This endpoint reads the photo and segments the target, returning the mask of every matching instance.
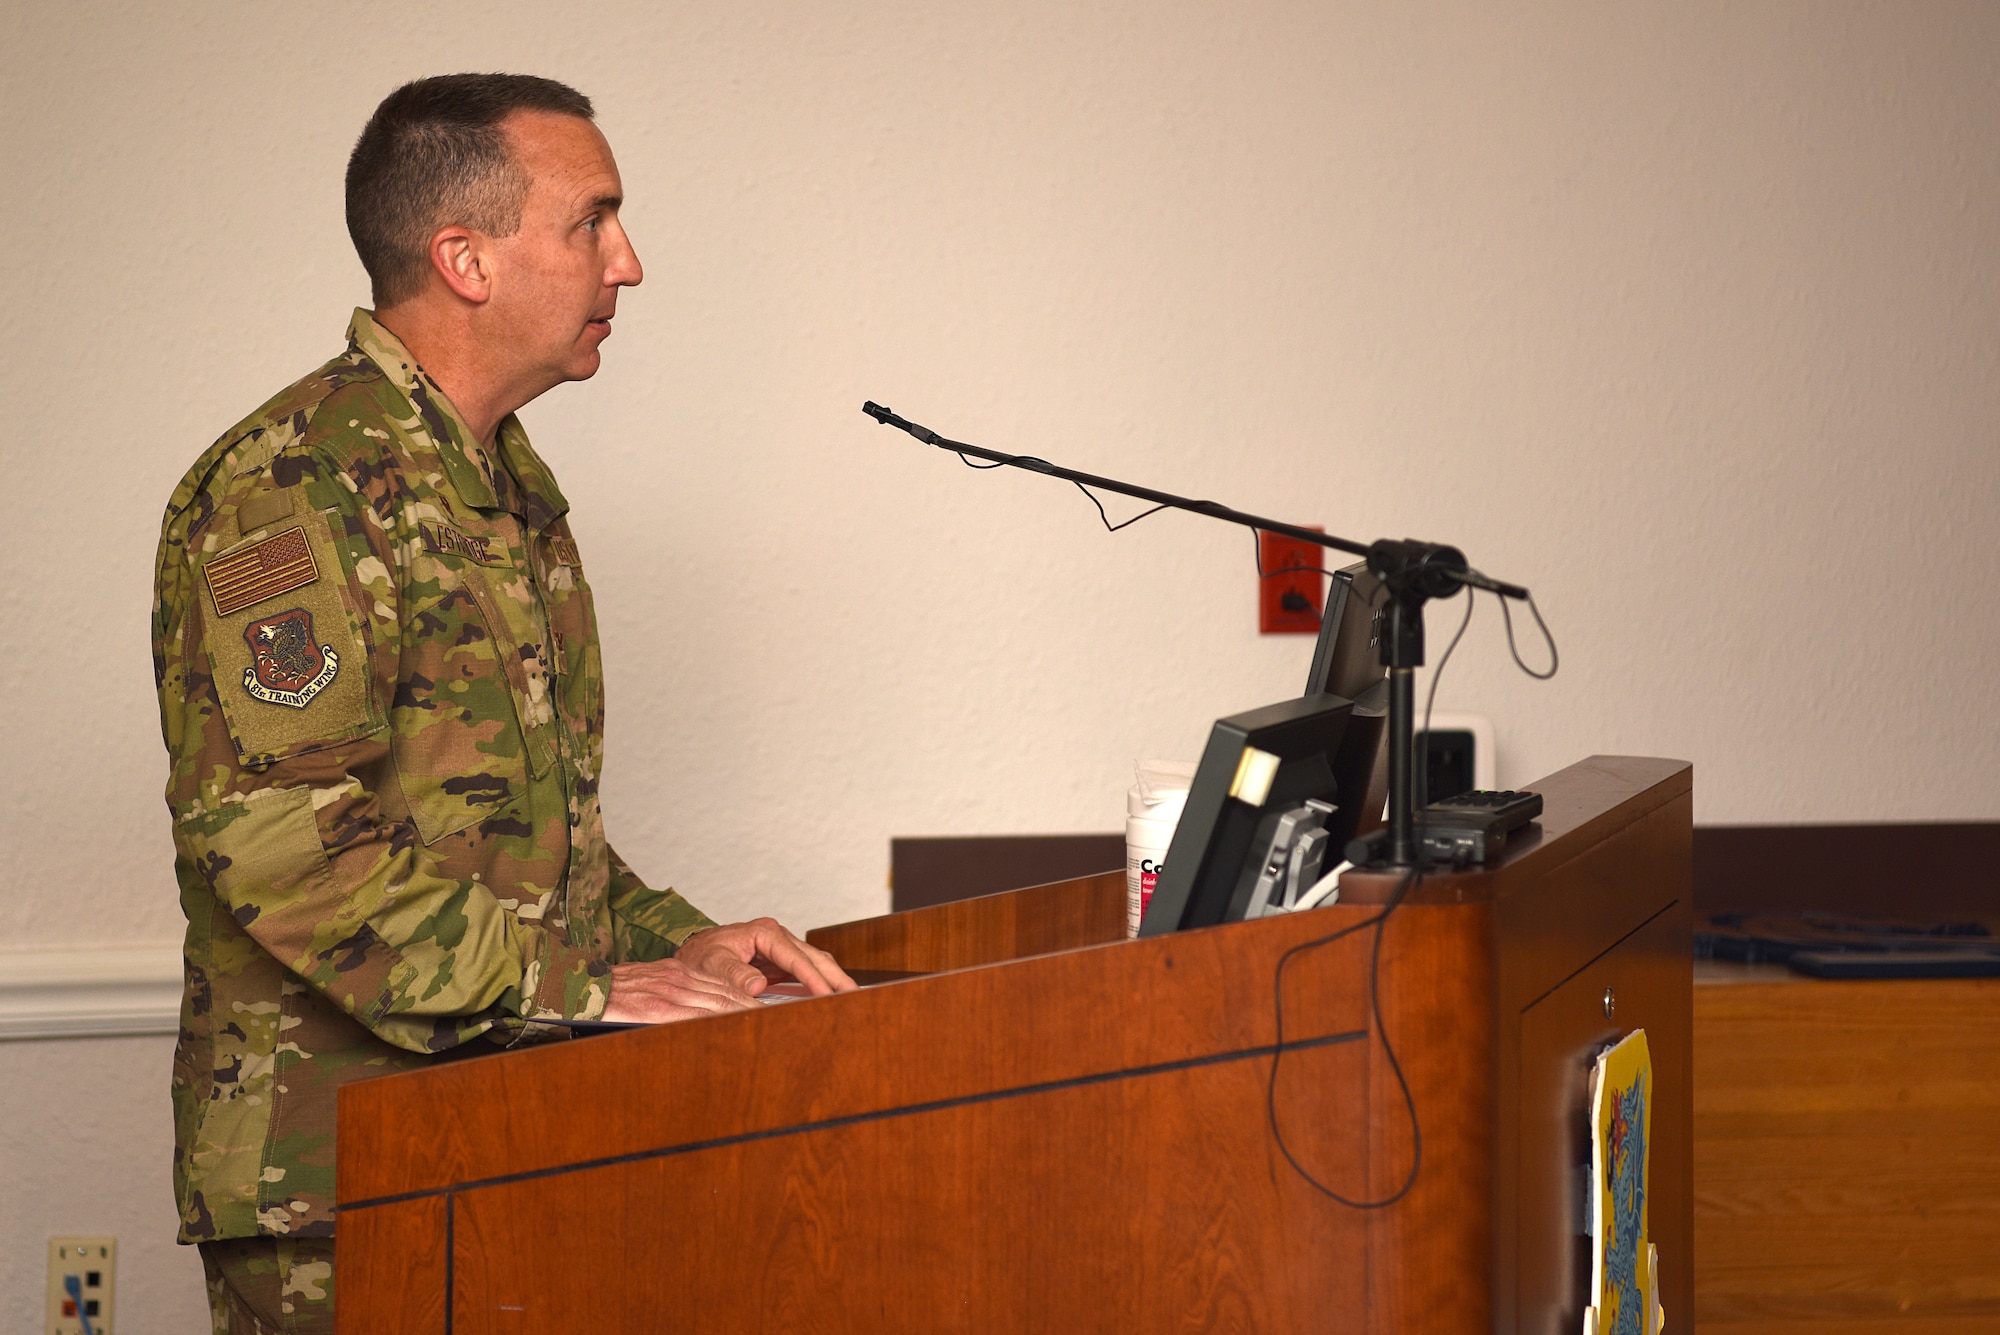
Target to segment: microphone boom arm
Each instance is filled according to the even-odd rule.
[[[863,411],[878,422],[904,430],[923,443],[951,452],[1023,469],[1089,487],[1093,487],[1287,536],[1327,548],[1365,557],[1369,552],[1365,545],[1287,523],[1242,512],[1212,501],[1188,498],[1121,481],[1064,468],[1032,456],[1011,455],[951,440],[897,415],[891,410],[871,401],[863,404]]]
[[[1454,547],[1415,540],[1384,540],[1365,544],[1240,511],[1212,501],[1198,500],[1066,468],[1032,456],[1010,455],[948,439],[869,400],[862,411],[879,423],[901,429],[923,443],[963,456],[969,456],[1273,533],[1366,558],[1369,569],[1389,592],[1380,657],[1390,676],[1389,807],[1385,847],[1374,845],[1388,867],[1415,867],[1422,857],[1414,827],[1414,670],[1424,662],[1423,606],[1429,599],[1454,595],[1462,587],[1483,589],[1503,597],[1528,600],[1526,588],[1494,579],[1469,567],[1462,553]]]

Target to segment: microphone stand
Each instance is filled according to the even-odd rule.
[[[1451,596],[1464,587],[1488,590],[1500,596],[1526,601],[1528,590],[1473,571],[1458,548],[1411,539],[1361,543],[1219,505],[1064,468],[1032,456],[1010,455],[950,440],[869,400],[862,410],[877,422],[899,428],[924,443],[963,456],[969,456],[1282,535],[1330,549],[1363,557],[1388,594],[1380,657],[1389,674],[1389,808],[1385,843],[1372,844],[1370,852],[1381,852],[1380,865],[1397,868],[1418,867],[1422,856],[1415,830],[1414,787],[1414,673],[1424,660],[1424,605],[1431,599]]]

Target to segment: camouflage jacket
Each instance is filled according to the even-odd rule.
[[[674,892],[650,890],[605,843],[597,795],[602,752],[602,677],[593,607],[560,491],[512,416],[486,451],[396,337],[359,310],[346,353],[274,398],[206,451],[175,491],[163,519],[153,637],[181,903],[187,919],[185,996],[172,1082],[181,1240],[332,1232],[335,1092],[343,1081],[435,1062],[483,1034],[505,1041],[562,1033],[534,1018],[596,1018],[606,1006],[611,961],[661,959],[710,921]]]

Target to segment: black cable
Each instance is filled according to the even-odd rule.
[[[1510,653],[1515,663],[1525,673],[1536,680],[1548,680],[1556,674],[1559,666],[1559,655],[1553,638],[1530,593],[1527,600],[1530,611],[1543,634],[1551,654],[1551,665],[1545,672],[1539,672],[1529,667],[1522,661],[1515,644],[1515,637],[1508,606],[1508,600],[1501,598],[1503,618],[1505,622]]]
[[[1286,566],[1267,572],[1263,569],[1261,557],[1261,537],[1264,530],[1252,529],[1253,547],[1257,571],[1260,579],[1267,579],[1290,573],[1315,573],[1330,577],[1336,576],[1338,572],[1321,567],[1307,566]]]
[[[1073,485],[1096,507],[1106,531],[1114,533],[1169,506],[1165,503],[1156,505],[1128,519],[1113,524],[1098,497],[1081,483],[1072,481]],[[1043,464],[1053,468],[1047,461],[1034,456],[1016,455],[1003,460],[984,463],[977,463],[963,453],[954,451],[962,463],[969,467],[985,470],[1027,462]]]
[[[1108,532],[1114,533],[1167,507],[1164,503],[1150,508],[1130,518],[1115,524],[1110,522],[1101,502],[1097,496],[1079,483],[1078,487],[1095,505]]]
[[[1427,694],[1423,730],[1426,735],[1430,730],[1431,720],[1438,684],[1445,666],[1468,628],[1474,608],[1475,596],[1471,589],[1467,587],[1465,615],[1434,670]],[[1506,600],[1503,596],[1500,600],[1504,609]],[[1423,813],[1420,808],[1418,814],[1420,821]]]
[[[1267,1086],[1267,1117],[1273,1138],[1289,1165],[1309,1186],[1340,1204],[1360,1211],[1388,1207],[1406,1195],[1417,1179],[1422,1153],[1421,1128],[1414,1097],[1382,1023],[1378,984],[1380,949],[1385,921],[1409,892],[1422,882],[1422,868],[1413,866],[1378,914],[1322,937],[1293,946],[1280,957],[1275,976],[1275,1037],[1273,1059]],[[1383,1041],[1384,1050],[1402,1092],[1413,1133],[1413,1157],[1409,1174],[1395,1193],[1377,1200],[1353,1200],[1323,1183],[1298,1161],[1288,1146],[1276,1113],[1276,1086],[1285,1045],[1283,983],[1285,971],[1295,956],[1330,944],[1372,926],[1376,933],[1370,956],[1369,999],[1371,1020]]]
[[[1418,1179],[1422,1158],[1422,1127],[1414,1096],[1383,1021],[1379,998],[1380,955],[1388,917],[1423,881],[1424,812],[1417,812],[1419,863],[1409,870],[1380,913],[1332,933],[1291,947],[1279,958],[1274,981],[1275,1034],[1272,1065],[1267,1085],[1267,1118],[1273,1138],[1288,1163],[1299,1176],[1320,1193],[1349,1208],[1364,1210],[1386,1208],[1406,1196]],[[1412,1132],[1412,1160],[1408,1174],[1396,1191],[1378,1200],[1354,1200],[1318,1181],[1295,1157],[1286,1142],[1276,1111],[1276,1087],[1284,1048],[1283,975],[1294,957],[1373,926],[1375,932],[1369,963],[1369,1013],[1403,1097]],[[1425,707],[1424,732],[1429,732],[1439,677],[1469,626],[1474,603],[1473,591],[1466,589],[1466,613],[1434,670]]]
[[[1170,506],[1167,502],[1158,504],[1116,524],[1112,523],[1099,497],[1082,483],[1071,480],[1073,484],[1094,505],[1107,532],[1114,533]],[[1261,558],[1261,530],[1252,529],[1258,573],[1261,580],[1292,573],[1313,573],[1333,577],[1337,572],[1318,566],[1287,566],[1268,572],[1263,570]],[[1053,468],[1049,462],[1036,456],[1016,455],[989,462],[976,462],[961,451],[953,451],[964,465],[981,471],[1035,462]]]

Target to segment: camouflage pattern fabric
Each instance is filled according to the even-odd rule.
[[[333,1265],[334,1239],[298,1237],[253,1237],[208,1242],[200,1245],[210,1311],[212,1335],[335,1335]]]
[[[487,451],[391,332],[357,310],[346,353],[277,396],[207,450],[176,489],[162,524],[153,637],[181,903],[186,916],[186,987],[172,1084],[182,1242],[264,1235],[331,1236],[336,1088],[347,1080],[425,1065],[443,1057],[565,1032],[536,1018],[597,1018],[606,1007],[611,962],[662,959],[710,921],[676,893],[649,889],[606,843],[597,801],[603,744],[602,676],[593,606],[560,491],[511,415]]]

